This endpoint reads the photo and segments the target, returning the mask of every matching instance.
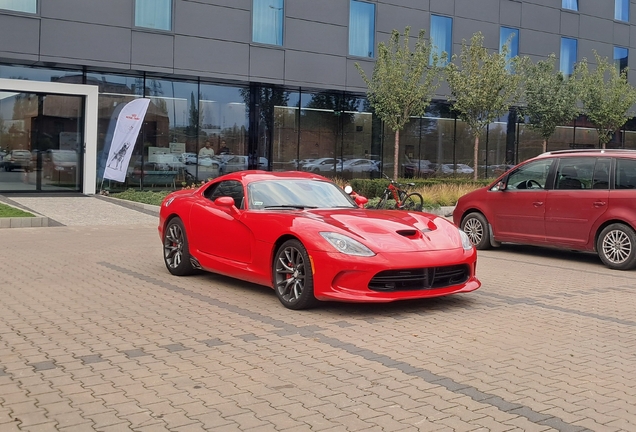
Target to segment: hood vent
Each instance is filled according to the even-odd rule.
[[[398,234],[402,236],[411,238],[418,237],[418,230],[413,229],[410,229],[406,230],[400,230],[396,231],[397,233]]]

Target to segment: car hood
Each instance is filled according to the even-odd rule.
[[[325,224],[324,228],[318,227],[321,231],[329,231],[332,226],[331,231],[346,234],[355,239],[362,242],[376,252],[388,251],[393,252],[412,252],[426,250],[448,250],[462,247],[461,240],[457,227],[445,219],[434,215],[425,213],[390,210],[371,210],[361,209],[356,211],[346,210],[313,210],[305,212],[307,218]]]

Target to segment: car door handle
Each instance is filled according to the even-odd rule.
[[[538,201],[534,202],[533,201],[533,206],[535,207],[539,207],[543,205],[545,203]]]
[[[600,201],[595,201],[597,202],[593,202],[595,203],[593,204],[595,208],[599,208],[606,205],[606,202]]]

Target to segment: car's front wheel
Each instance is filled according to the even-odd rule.
[[[618,223],[614,223],[604,228],[599,235],[597,242],[597,251],[602,262],[609,268],[619,270],[628,270],[636,267],[636,232],[630,227],[624,224]]]
[[[182,221],[177,216],[169,221],[164,231],[163,237],[164,261],[167,268],[170,273],[177,276],[183,276],[191,274],[195,272],[195,270],[191,263],[186,232]]]
[[[477,250],[481,250],[490,249],[492,245],[490,241],[490,229],[487,220],[484,215],[478,212],[472,212],[463,218],[460,228],[465,232]]]
[[[314,306],[317,302],[314,296],[313,287],[313,277],[310,259],[306,250],[300,241],[293,239],[285,242],[278,248],[273,264],[273,270],[274,290],[281,303],[287,308],[296,310],[305,309]]]

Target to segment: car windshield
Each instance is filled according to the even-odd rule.
[[[299,208],[352,208],[357,207],[346,193],[334,183],[319,180],[278,179],[253,182],[248,185],[249,207],[253,209],[260,209],[280,207]]]

